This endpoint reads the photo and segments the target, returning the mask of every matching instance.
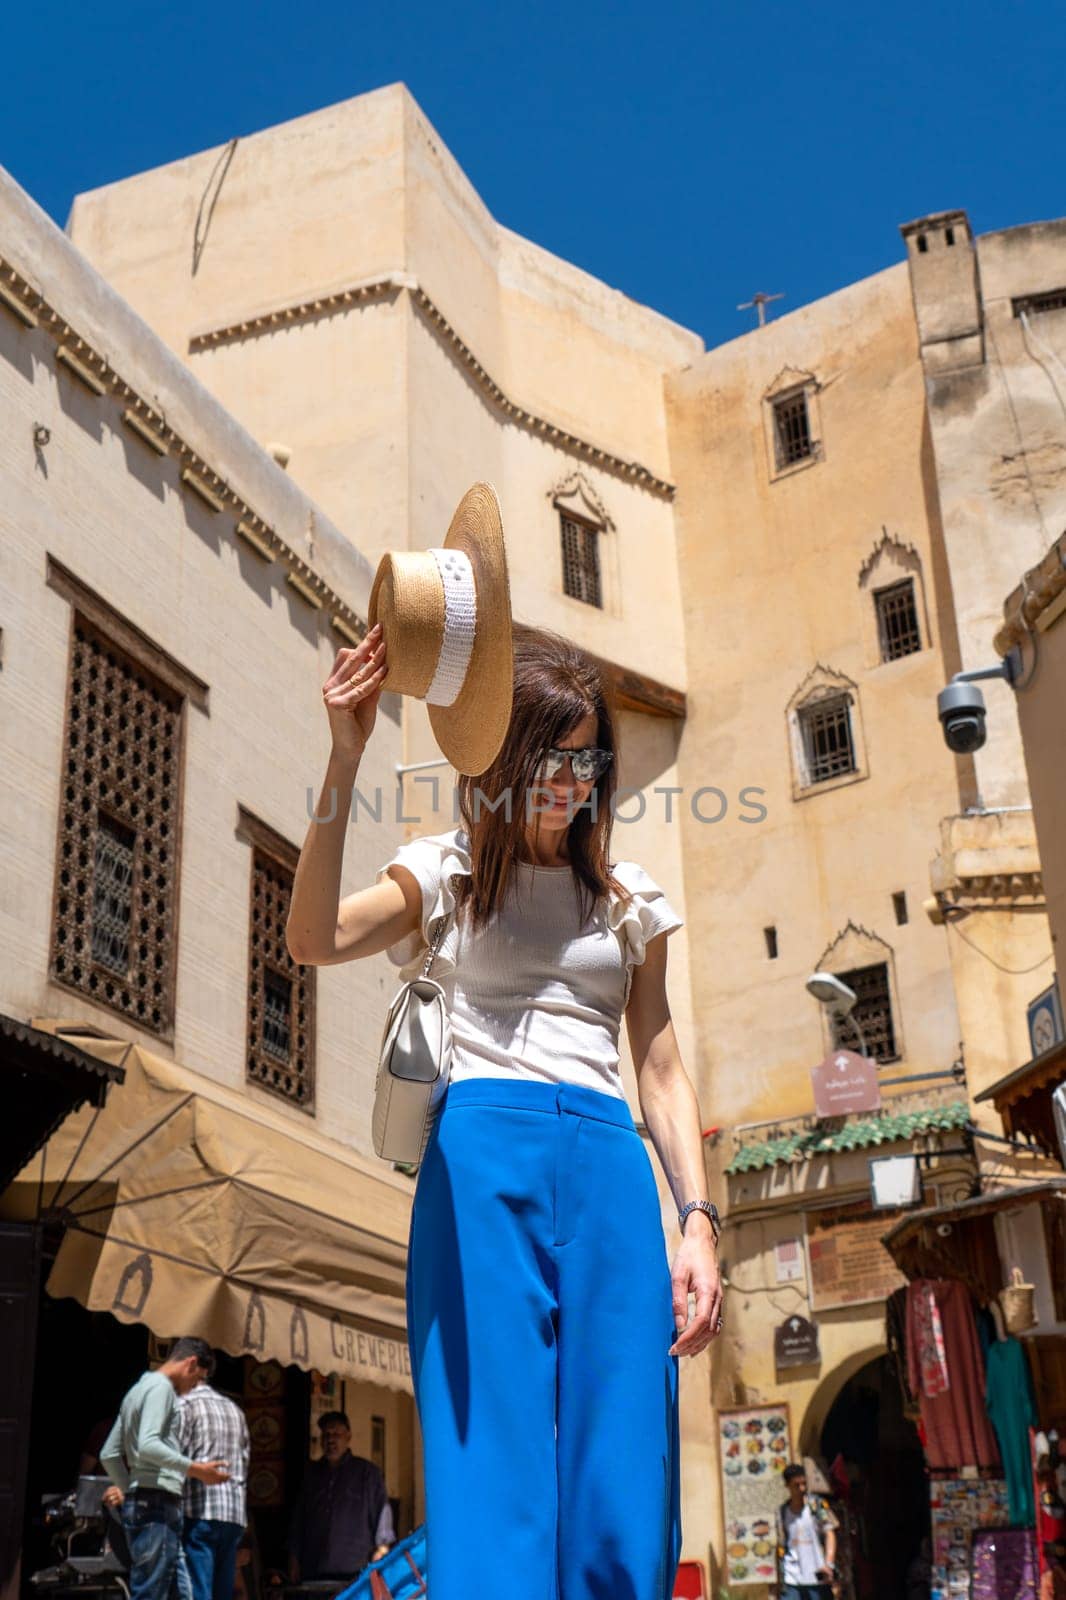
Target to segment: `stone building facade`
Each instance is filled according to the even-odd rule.
[[[619,853],[644,861],[687,919],[671,943],[671,999],[683,1054],[700,1092],[712,1189],[726,1204],[727,1331],[712,1353],[682,1368],[685,1554],[729,1571],[718,1421],[722,1408],[787,1401],[793,1453],[824,1454],[851,1396],[886,1392],[884,1297],[893,1279],[869,1205],[869,1155],[920,1150],[927,1197],[947,1198],[1027,1158],[969,1134],[1000,1125],[972,1096],[1028,1055],[1024,1003],[1051,973],[1049,930],[1011,689],[988,684],[989,741],[973,758],[950,755],[936,722],[936,693],[954,672],[992,661],[1001,600],[1061,527],[1066,257],[1062,224],[1041,224],[974,239],[963,212],[905,224],[905,260],[717,349],[499,225],[400,84],[77,198],[67,230],[78,249],[289,476],[372,567],[383,549],[437,543],[460,492],[477,476],[494,480],[504,508],[515,616],[571,634],[607,664],[622,705],[622,783],[636,792]],[[855,984],[868,1049],[879,1060],[883,1112],[825,1123],[813,1115],[810,1068],[849,1039],[804,989],[816,968]],[[430,761],[437,755],[422,708],[408,703],[379,760]],[[774,1357],[774,1332],[795,1315],[817,1324],[817,1358],[785,1368]],[[403,780],[412,832],[451,824],[446,792]],[[827,1262],[850,1251],[867,1262],[859,1283],[835,1280]],[[884,1453],[903,1478],[914,1468],[905,1435],[894,1432]],[[302,785],[318,770],[306,741],[288,752]],[[672,1204],[663,1184],[663,1220],[673,1241]],[[290,680],[315,687],[310,660]],[[355,848],[353,881],[372,864]]]

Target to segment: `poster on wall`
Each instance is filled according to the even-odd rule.
[[[788,1402],[718,1412],[718,1428],[726,1543],[726,1562],[729,1589],[776,1582],[776,1512],[785,1495],[781,1474],[792,1456]]]
[[[812,1310],[817,1311],[882,1301],[906,1281],[881,1241],[889,1225],[881,1214],[822,1220],[816,1214],[808,1216],[808,1252],[810,1263],[810,1303]]]

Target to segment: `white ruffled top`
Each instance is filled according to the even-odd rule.
[[[618,1043],[621,1018],[629,998],[633,967],[643,963],[648,939],[683,926],[659,885],[634,861],[615,862],[612,873],[631,894],[628,904],[614,891],[598,902],[589,921],[581,926],[579,894],[570,867],[548,868],[519,862],[517,890],[486,927],[475,933],[452,920],[430,972],[448,997],[453,1037],[451,1078],[527,1076],[544,1081],[577,1083],[625,1097],[620,1077]],[[418,974],[441,917],[453,914],[457,901],[451,879],[472,873],[468,835],[460,828],[406,842],[375,874],[380,881],[394,864],[410,869],[422,889],[422,927],[387,949],[388,958],[406,980]]]

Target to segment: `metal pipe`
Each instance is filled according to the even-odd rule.
[[[881,1080],[880,1084],[882,1088],[936,1079],[952,1078],[960,1082],[965,1079],[965,1068],[951,1068]]]

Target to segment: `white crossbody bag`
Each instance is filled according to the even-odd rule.
[[[404,984],[394,997],[386,1017],[381,1041],[372,1120],[372,1137],[376,1155],[395,1163],[417,1166],[421,1162],[437,1112],[449,1080],[452,1046],[451,1024],[442,986],[428,976],[451,919],[442,916],[420,975]]]

